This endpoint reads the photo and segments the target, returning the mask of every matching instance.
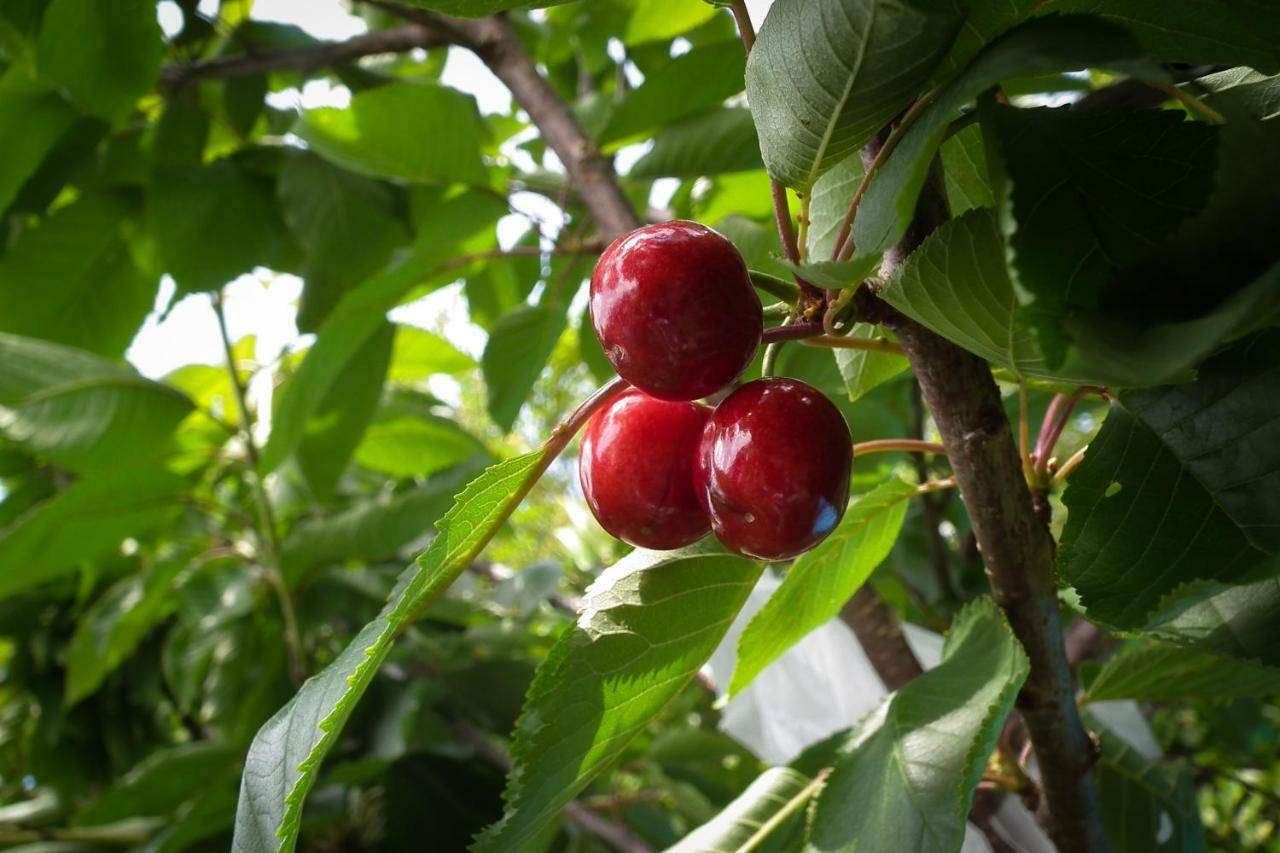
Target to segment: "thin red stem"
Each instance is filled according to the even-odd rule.
[[[1041,475],[1047,474],[1049,459],[1076,406],[1090,389],[1082,387],[1076,390],[1072,395],[1056,394],[1050,403],[1043,421],[1032,460],[1035,472]]]
[[[762,336],[762,343],[766,345],[774,342],[788,340],[798,340],[817,337],[823,334],[822,324],[818,322],[804,322],[765,329]]]

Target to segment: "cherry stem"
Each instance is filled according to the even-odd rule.
[[[1047,476],[1049,459],[1075,408],[1079,402],[1091,389],[1082,386],[1069,396],[1060,393],[1055,395],[1047,408],[1032,457],[1033,472],[1041,477]]]
[[[799,263],[801,259],[800,249],[792,223],[790,209],[785,187],[778,180],[770,178],[770,187],[777,229],[785,258],[792,263]],[[732,0],[728,7],[735,20],[745,54],[749,55],[755,43],[755,33],[746,4],[745,0]],[[821,305],[824,299],[823,292],[797,275],[796,280],[806,305]]]
[[[917,487],[917,494],[924,495],[957,487],[957,482],[954,476],[940,480],[927,482],[922,484]]]
[[[573,413],[558,424],[552,431],[544,446],[547,453],[548,463],[562,452],[577,432],[581,429],[594,413],[630,387],[628,382],[620,377],[616,377],[594,392],[575,409]]]
[[[822,336],[823,330],[820,322],[804,322],[765,329],[762,336],[762,342],[766,345],[778,341],[807,339]]]
[[[806,346],[822,347],[840,349],[851,349],[889,353],[903,355],[903,348],[895,342],[882,338],[867,338],[823,335],[814,337],[806,338],[801,341]]]
[[[875,453],[894,452],[918,452],[946,456],[947,452],[943,444],[914,439],[883,439],[857,443],[853,444],[853,453],[854,457]]]

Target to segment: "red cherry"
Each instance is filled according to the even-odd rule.
[[[703,537],[711,530],[697,498],[694,480],[694,452],[712,409],[699,403],[663,401],[632,388],[595,414],[588,422],[581,445],[579,475],[586,500],[595,518],[608,533],[634,545],[659,550],[679,548]]]
[[[765,378],[742,385],[719,404],[704,431],[698,448],[695,478],[699,484],[699,497],[718,539],[733,552],[762,559],[777,560],[793,557],[815,546],[833,530],[843,516],[848,499],[852,461],[851,437],[843,415],[820,391],[802,382],[783,378]]]
[[[590,307],[594,327],[606,356],[621,377],[652,396],[667,400],[692,400],[715,393],[737,377],[750,363],[758,347],[763,329],[762,305],[753,288],[744,262],[733,244],[717,232],[692,221],[674,221],[640,228],[616,240],[599,258],[590,284]]]

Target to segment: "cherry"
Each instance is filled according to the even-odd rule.
[[[803,382],[782,378],[765,378],[745,384],[726,397],[715,410],[701,437],[695,465],[700,499],[717,537],[727,548],[739,554],[769,560],[787,559],[812,548],[834,529],[843,515],[848,499],[852,460],[850,432],[841,412],[821,392]]]
[[[752,287],[745,263],[732,243],[717,232],[692,221],[674,221],[640,228],[614,241],[599,258],[590,283],[590,306],[593,324],[605,354],[620,376],[652,396],[667,400],[693,400],[714,393],[736,378],[749,365],[760,343],[763,326],[761,302]]]
[[[590,509],[601,526],[613,536],[635,545],[658,550],[672,549],[687,545],[708,534],[710,527],[697,498],[694,481],[694,452],[712,409],[697,403],[659,400],[632,388],[595,414],[587,424],[581,446],[579,476]]]

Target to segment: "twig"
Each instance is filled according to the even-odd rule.
[[[896,616],[868,584],[864,583],[840,611],[839,617],[854,633],[859,643],[886,688],[891,691],[898,689],[923,672],[923,668],[908,645]]]
[[[264,577],[275,593],[284,623],[284,636],[290,676],[295,685],[300,685],[306,677],[307,666],[293,600],[280,568],[280,542],[274,514],[259,466],[260,454],[252,432],[252,421],[247,401],[246,390],[238,375],[233,348],[227,329],[222,294],[215,290],[211,297],[224,350],[227,368],[241,417],[242,434],[248,458],[253,471],[251,476],[259,515],[258,524],[254,525],[262,549]]]
[[[196,63],[176,63],[165,66],[160,73],[160,86],[175,87],[199,80],[236,78],[276,71],[294,70],[307,74],[321,69],[354,61],[367,56],[404,52],[417,48],[431,48],[449,44],[448,40],[440,32],[415,24],[358,35],[348,40],[268,53],[227,56]]]
[[[766,345],[773,342],[788,340],[800,340],[817,337],[822,334],[822,327],[820,323],[814,322],[802,322],[765,329],[762,336],[762,342]]]
[[[452,18],[412,7],[376,0],[365,1],[442,34],[448,39],[474,52],[508,88],[516,102],[523,108],[562,163],[600,231],[610,239],[639,227],[641,222],[616,179],[610,159],[604,156],[583,129],[571,110],[539,72],[505,17],[495,16],[479,19]]]

